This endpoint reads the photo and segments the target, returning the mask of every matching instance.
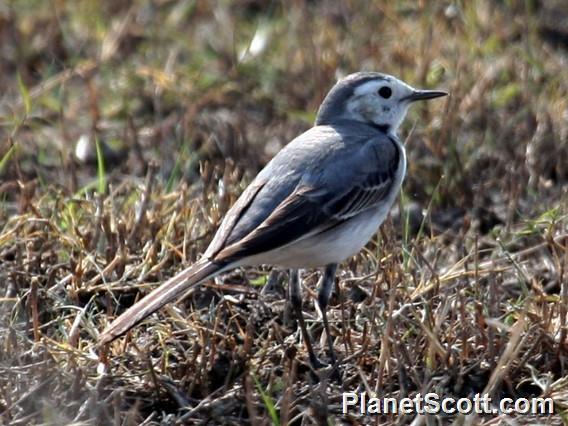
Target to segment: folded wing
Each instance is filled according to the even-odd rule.
[[[301,173],[291,174],[289,185],[288,194],[273,194],[265,188],[270,187],[270,177],[263,173],[259,177],[260,181],[268,179],[263,185],[263,189],[246,195],[247,203],[242,202],[239,212],[233,212],[231,217],[243,218],[246,210],[246,216],[261,218],[253,226],[247,224],[250,229],[244,234],[238,219],[233,221],[231,229],[225,228],[224,244],[219,244],[220,238],[216,236],[217,244],[215,253],[208,252],[217,261],[228,262],[278,248],[293,242],[328,230],[368,209],[376,206],[388,196],[393,189],[401,155],[397,144],[387,136],[381,133],[375,133],[372,138],[365,141],[356,140],[346,143],[343,139],[320,141],[329,145],[330,155],[323,155],[320,162],[305,165]],[[262,198],[280,195],[280,200],[273,208]],[[334,137],[345,138],[339,131]],[[237,239],[231,233],[241,234]],[[260,212],[256,209],[269,210]]]

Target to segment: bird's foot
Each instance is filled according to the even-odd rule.
[[[310,354],[309,359],[309,360],[311,367],[315,370],[319,370],[328,367],[329,365],[319,360],[319,358],[314,354]]]
[[[331,380],[336,382],[340,387],[342,384],[342,380],[339,367],[339,363],[334,360],[329,364],[322,361],[314,355],[314,357],[310,356],[309,362],[311,369],[311,373],[314,379],[318,382]]]

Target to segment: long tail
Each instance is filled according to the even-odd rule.
[[[226,269],[226,264],[216,264],[205,258],[195,263],[174,276],[129,308],[117,318],[103,331],[98,340],[100,346],[104,345],[111,342],[125,333],[135,326],[147,317],[168,303],[183,296],[189,289],[214,276]]]

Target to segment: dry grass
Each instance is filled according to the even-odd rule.
[[[534,424],[537,420],[529,416],[356,418],[341,415],[341,391],[367,391],[393,397],[413,396],[417,391],[459,397],[487,391],[495,397],[553,397],[556,414],[538,420],[545,424],[562,424],[568,404],[567,358],[568,266],[568,97],[566,25],[568,9],[563,1],[515,2],[312,2],[270,3],[242,0],[226,5],[188,1],[46,2],[38,1],[0,3],[0,280],[4,284],[0,307],[0,420],[5,424],[154,424],[187,423],[234,424],[407,423]],[[393,73],[417,86],[449,88],[450,100],[414,109],[403,130],[409,154],[408,176],[400,203],[375,242],[342,266],[329,314],[338,357],[340,382],[323,371],[318,383],[307,366],[307,357],[285,303],[286,274],[266,268],[234,271],[161,312],[112,346],[103,360],[94,347],[99,330],[135,300],[200,256],[224,213],[261,166],[285,143],[310,126],[316,108],[338,73],[370,69]],[[317,274],[305,273],[308,325],[324,358],[325,337],[312,302]],[[74,157],[75,143],[82,138],[88,149],[83,161]]]

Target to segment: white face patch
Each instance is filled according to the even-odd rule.
[[[392,133],[395,133],[406,114],[409,104],[404,98],[413,92],[414,89],[405,83],[393,77],[385,77],[387,78],[373,80],[366,82],[355,88],[352,96],[349,100],[346,107],[346,112],[347,118],[353,119],[359,121],[368,122],[389,128]],[[385,86],[389,88],[392,93],[386,98],[378,92]]]

